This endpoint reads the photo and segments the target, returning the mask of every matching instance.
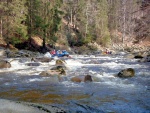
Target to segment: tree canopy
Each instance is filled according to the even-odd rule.
[[[32,36],[36,36],[40,37],[43,41],[43,48],[46,48],[45,44],[48,43],[53,44],[60,43],[65,44],[69,46],[82,46],[91,43],[95,42],[100,45],[105,46],[111,46],[113,43],[120,42],[124,43],[124,40],[129,39],[130,41],[137,40],[141,40],[146,37],[149,37],[149,17],[148,13],[150,9],[150,4],[149,0],[130,0],[132,1],[126,0],[1,0],[0,9],[0,15],[1,13],[0,22],[0,37],[4,39],[8,43],[15,45],[23,42],[30,39]]]

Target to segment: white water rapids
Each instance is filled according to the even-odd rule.
[[[144,63],[140,63],[134,59],[127,59],[122,56],[97,56],[73,55],[71,59],[65,59],[66,65],[68,68],[66,71],[67,75],[63,76],[61,82],[57,83],[51,83],[49,77],[44,77],[39,75],[40,72],[46,70],[50,69],[51,66],[55,64],[55,60],[48,63],[43,63],[39,66],[28,66],[24,64],[31,62],[29,58],[18,58],[11,62],[12,67],[8,69],[0,69],[0,98],[13,100],[46,104],[56,105],[56,106],[65,108],[68,112],[73,113],[150,113],[150,62]],[[135,77],[129,78],[121,78],[114,76],[124,68],[133,68],[135,71]],[[82,78],[87,74],[91,75],[94,81],[89,83],[85,83],[83,82],[79,83],[75,83],[70,80],[73,76],[78,76]],[[6,60],[12,60],[11,58]]]

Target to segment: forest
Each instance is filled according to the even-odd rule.
[[[0,39],[4,39],[8,47],[9,43],[10,44],[17,48],[24,49],[29,49],[34,48],[31,43],[32,37],[39,37],[42,41],[41,47],[39,51],[43,51],[47,50],[47,45],[53,46],[60,45],[67,47],[81,47],[85,46],[92,49],[97,49],[92,45],[96,44],[105,47],[113,47],[117,44],[121,44],[121,47],[127,46],[128,43],[139,43],[145,39],[149,39],[150,33],[150,14],[149,16],[150,8],[150,0],[1,0],[0,7]]]

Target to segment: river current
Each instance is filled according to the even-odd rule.
[[[58,106],[59,107],[65,108],[68,112],[73,113],[150,113],[150,62],[145,63],[141,63],[134,59],[126,59],[121,55],[109,56],[79,55],[72,55],[72,58],[68,59],[65,59],[66,64],[67,68],[66,72],[67,74],[63,76],[61,82],[55,83],[52,82],[49,77],[39,75],[40,71],[48,70],[53,65],[55,65],[55,59],[48,63],[43,63],[39,66],[28,66],[25,64],[31,62],[31,59],[27,58],[17,58],[11,62],[12,67],[8,69],[0,69],[0,98],[5,99],[28,102],[39,103]],[[133,68],[135,71],[135,77],[129,78],[122,78],[116,77],[116,74],[126,68]],[[84,82],[78,83],[72,82],[70,79],[75,76],[78,76],[82,78],[86,75],[91,75],[94,82],[90,82],[86,83]],[[13,59],[6,59],[10,61]]]

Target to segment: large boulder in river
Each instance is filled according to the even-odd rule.
[[[61,75],[66,75],[66,73],[64,69],[62,68],[60,68],[56,69],[58,68],[54,69],[53,67],[53,69],[41,72],[40,75],[45,76],[49,76],[56,75],[60,76]]]
[[[127,69],[122,70],[117,74],[119,77],[126,78],[135,76],[135,70],[131,68],[127,68]]]
[[[10,62],[3,60],[1,60],[0,63],[0,68],[10,68],[11,66]]]

